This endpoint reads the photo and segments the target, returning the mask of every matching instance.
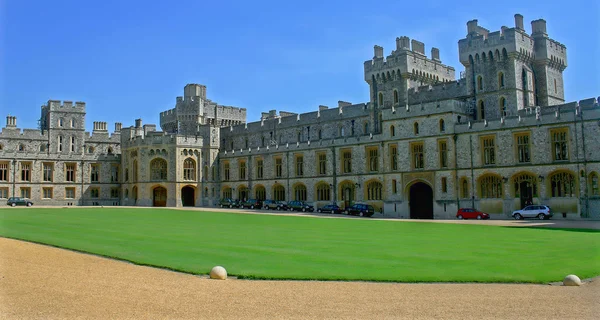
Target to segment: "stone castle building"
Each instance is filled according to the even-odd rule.
[[[567,65],[566,47],[548,36],[544,19],[531,21],[531,35],[524,30],[522,15],[516,14],[514,27],[491,32],[472,20],[467,23],[467,36],[458,42],[460,61],[464,68],[457,78],[453,67],[443,64],[438,49],[432,48],[428,58],[424,43],[404,37],[396,38],[396,49],[385,57],[383,47],[375,46],[373,58],[364,62],[364,76],[370,91],[370,102],[354,104],[339,100],[337,107],[319,106],[317,111],[301,114],[272,110],[261,115],[260,121],[246,123],[246,109],[220,105],[208,99],[205,86],[194,84],[185,85],[183,97],[177,97],[175,107],[160,114],[160,130],[137,119],[134,126],[123,128],[119,122],[110,136],[105,122],[95,122],[92,134],[85,132],[85,103],[50,101],[42,109],[39,129],[17,129],[15,117],[8,116],[6,126],[0,134],[0,198],[24,196],[41,205],[214,206],[222,198],[247,199],[304,200],[320,206],[334,201],[343,207],[359,201],[369,203],[386,216],[405,218],[450,218],[462,207],[474,207],[487,212],[507,215],[529,203],[550,205],[555,213],[573,217],[600,218],[600,109],[597,97],[565,104],[563,73]]]

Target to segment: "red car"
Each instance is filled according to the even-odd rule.
[[[456,218],[461,219],[477,219],[479,220],[484,219],[488,219],[490,218],[489,214],[470,208],[461,208],[463,209],[459,209],[456,215]]]

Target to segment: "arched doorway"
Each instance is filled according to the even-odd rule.
[[[410,187],[409,195],[410,217],[412,219],[433,219],[433,192],[430,186],[422,182],[417,182]]]
[[[249,195],[248,188],[244,186],[240,186],[238,189],[238,200],[243,201],[245,201],[249,199]]]
[[[195,206],[195,190],[193,187],[189,186],[184,186],[181,191],[181,195],[182,205],[185,207],[191,206]]]
[[[349,181],[345,181],[341,183],[340,187],[340,191],[341,199],[344,203],[344,209],[353,205],[355,200],[355,184]]]
[[[153,189],[153,206],[158,207],[166,207],[167,196],[167,192],[165,188],[163,187],[157,187]]]

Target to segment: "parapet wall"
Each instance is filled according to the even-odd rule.
[[[75,102],[73,105],[73,101],[48,100],[47,105],[46,105],[50,111],[74,112],[85,112],[86,107],[86,103],[84,102]],[[44,108],[44,106],[41,107]]]
[[[468,95],[466,79],[461,79],[456,81],[444,83],[440,83],[433,85],[422,86],[408,89],[408,104],[411,105],[429,102],[439,101],[449,99],[458,99],[469,96]]]

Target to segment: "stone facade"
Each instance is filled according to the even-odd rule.
[[[161,132],[153,125],[143,125],[139,118],[134,126],[122,129],[119,123],[110,137],[103,122],[95,123],[93,134],[84,133],[85,105],[51,102],[43,106],[40,130],[16,129],[15,117],[9,117],[0,137],[0,174],[4,163],[6,174],[0,176],[0,190],[6,190],[4,196],[19,196],[21,188],[30,188],[29,197],[41,204],[87,204],[155,206],[215,206],[220,198],[248,199],[305,200],[319,206],[333,202],[343,207],[359,202],[371,203],[381,215],[403,218],[453,218],[458,208],[473,207],[503,217],[529,203],[550,205],[557,216],[600,218],[600,148],[600,108],[595,98],[565,104],[562,72],[567,67],[565,46],[547,37],[545,20],[532,21],[532,35],[525,33],[521,15],[515,15],[515,27],[489,33],[474,20],[467,22],[467,36],[459,41],[459,57],[465,69],[456,80],[454,68],[441,63],[438,49],[432,48],[430,57],[425,56],[425,44],[405,37],[396,38],[396,49],[385,58],[382,47],[375,45],[373,58],[364,63],[364,76],[370,90],[370,102],[354,104],[340,100],[337,107],[320,106],[313,112],[299,114],[273,110],[262,113],[260,121],[246,123],[246,110],[218,104],[208,99],[205,85],[191,84],[184,87],[184,97],[177,97],[175,107],[160,114]],[[21,165],[31,163],[31,181],[21,181]],[[67,164],[76,164],[76,181],[65,181]],[[44,181],[44,163],[54,165],[53,181]],[[66,188],[77,189],[74,198],[65,199]],[[44,188],[54,188],[51,198],[44,198]],[[58,125],[61,117],[70,125]],[[100,171],[100,179],[92,178]]]

